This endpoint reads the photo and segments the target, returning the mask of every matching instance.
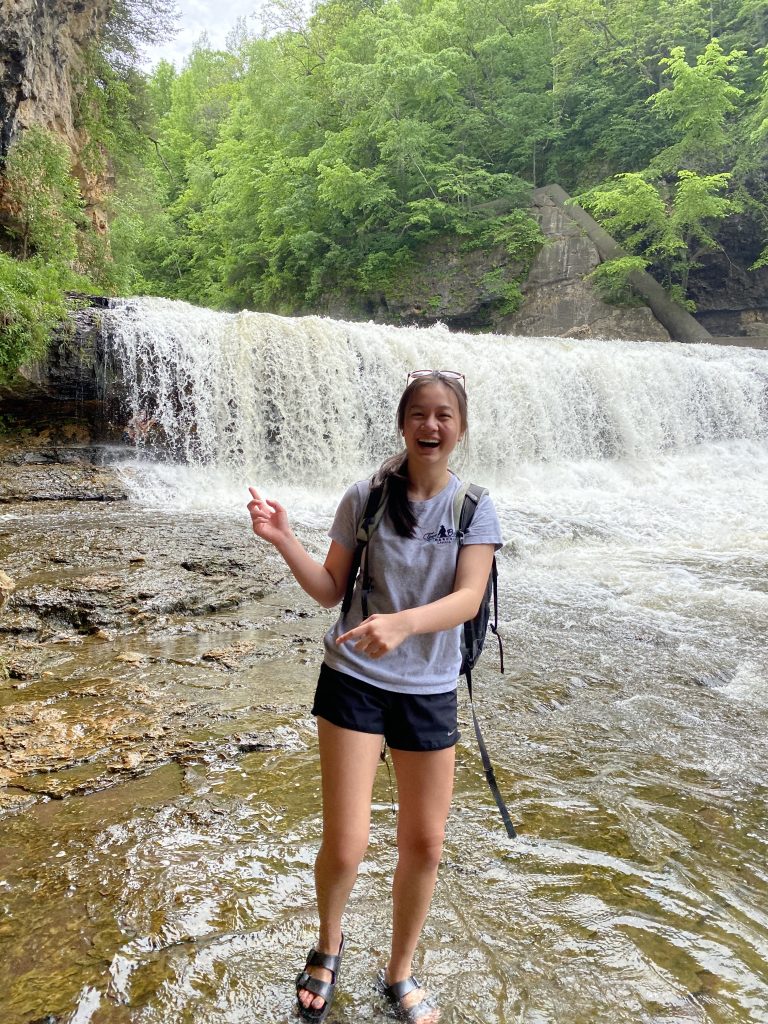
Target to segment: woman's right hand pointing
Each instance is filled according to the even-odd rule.
[[[291,536],[291,532],[288,517],[284,508],[273,499],[267,500],[261,496],[255,487],[248,487],[252,498],[247,506],[252,522],[253,532],[259,537],[275,545]]]

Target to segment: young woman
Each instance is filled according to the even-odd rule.
[[[375,584],[369,598],[369,615],[364,618],[358,579],[349,612],[329,630],[313,710],[317,718],[323,796],[323,840],[314,866],[320,936],[296,982],[299,1016],[314,1023],[325,1019],[335,993],[343,950],[342,915],[368,844],[372,785],[384,740],[389,745],[398,785],[397,865],[393,881],[393,921],[390,959],[378,978],[378,988],[401,1020],[432,1024],[440,1012],[411,975],[413,957],[432,897],[452,794],[457,730],[456,691],[460,664],[459,627],[478,612],[496,549],[501,545],[500,527],[490,498],[481,500],[460,550],[454,534],[453,499],[461,483],[448,469],[449,458],[467,430],[467,403],[463,375],[450,371],[417,371],[410,375],[397,409],[397,422],[406,450],[383,464],[375,481],[387,483],[386,511],[368,546],[369,570]],[[285,511],[277,502],[265,499],[252,487],[249,508],[255,535],[275,545],[303,589],[324,607],[335,607],[344,596],[353,559],[358,523],[371,487],[369,480],[352,485],[341,499],[330,533],[331,544],[323,565],[311,558],[293,534]]]

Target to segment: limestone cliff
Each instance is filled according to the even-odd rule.
[[[83,79],[84,55],[89,44],[99,37],[110,13],[113,0],[0,0],[0,160],[20,130],[35,124],[48,128],[66,141],[73,154],[75,172],[97,228],[104,229],[106,225],[99,208],[104,184],[84,167],[79,157],[87,140],[77,125],[76,114],[80,85]]]
[[[533,192],[532,212],[538,219],[547,241],[536,258],[522,287],[523,301],[517,312],[500,319],[497,329],[502,333],[536,336],[615,338],[643,340],[670,340],[670,333],[648,305],[612,306],[604,302],[589,276],[604,258],[588,232],[572,218],[572,210],[551,197],[546,187]]]
[[[453,330],[487,331],[514,335],[613,338],[668,341],[672,336],[682,340],[704,340],[710,336],[682,309],[677,310],[684,323],[668,330],[652,305],[612,306],[604,302],[589,275],[609,254],[603,255],[587,229],[574,221],[572,208],[563,206],[564,191],[556,203],[546,187],[533,192],[531,212],[539,221],[545,240],[522,282],[522,304],[515,314],[504,313],[499,288],[520,280],[526,269],[508,255],[503,246],[467,251],[462,237],[448,234],[424,247],[414,265],[385,293],[362,298],[345,295],[327,296],[322,313],[340,319],[366,319],[398,325],[429,325],[439,321]],[[584,210],[577,210],[591,222]]]

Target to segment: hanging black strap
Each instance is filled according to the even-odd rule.
[[[494,554],[491,573],[492,581],[493,605],[493,621],[489,623],[489,628],[496,638],[498,643],[500,664],[500,672],[504,674],[504,656],[502,638],[498,631],[498,573],[496,559]]]
[[[499,789],[487,749],[476,714],[473,698],[471,669],[467,668],[465,673],[475,733],[486,779],[509,837],[516,838],[517,834],[512,823],[508,809]],[[466,531],[469,529],[478,504],[486,490],[470,483],[466,488],[462,499],[459,520],[458,543],[461,549]],[[492,561],[490,581],[493,598],[493,621],[488,623],[499,644],[500,671],[504,673],[503,647],[502,640],[498,630],[498,573],[495,554]]]
[[[495,801],[509,838],[516,838],[517,834],[514,828],[508,809],[499,789],[494,772],[480,728],[477,718],[473,701],[471,671],[467,669],[466,674],[467,683],[475,733],[487,782]]]

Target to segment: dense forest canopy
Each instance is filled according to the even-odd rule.
[[[505,245],[524,271],[541,238],[526,210],[531,187],[556,180],[581,201],[625,246],[632,256],[602,270],[607,286],[620,294],[629,269],[646,265],[684,302],[690,273],[703,253],[718,247],[718,228],[730,217],[748,218],[764,241],[768,236],[768,49],[768,7],[759,0],[326,0],[307,17],[299,0],[271,0],[257,36],[238,25],[223,52],[197,46],[180,71],[163,62],[149,75],[139,72],[131,42],[168,20],[170,8],[122,0],[119,19],[96,52],[84,109],[96,150],[107,155],[117,177],[112,201],[111,260],[79,267],[62,249],[61,259],[112,291],[156,293],[221,308],[254,308],[284,312],[309,311],[331,295],[361,296],[394,288],[427,243],[449,233],[472,246]],[[29,261],[47,245],[16,233],[14,256]],[[499,301],[513,308],[520,291],[511,279],[499,289]],[[768,246],[751,254],[755,266],[768,263]]]

